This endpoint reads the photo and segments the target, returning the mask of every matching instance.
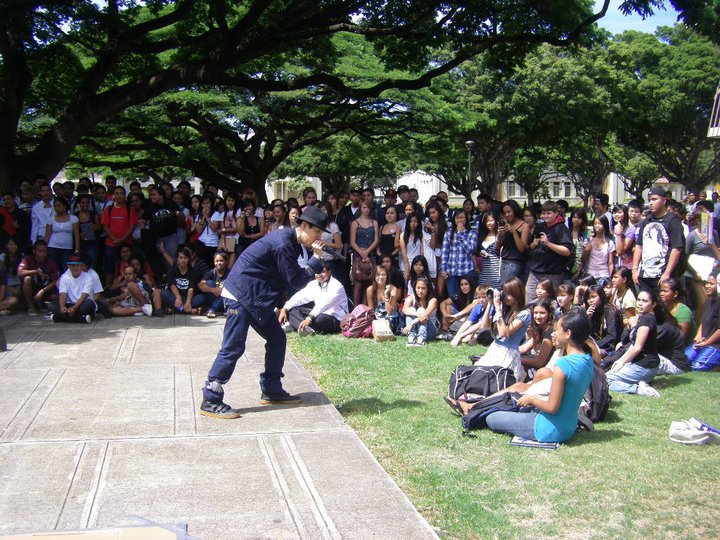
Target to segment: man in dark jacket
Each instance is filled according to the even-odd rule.
[[[244,352],[248,330],[250,326],[266,341],[265,370],[260,374],[261,404],[292,404],[301,402],[301,397],[291,395],[283,389],[281,381],[286,349],[286,336],[275,315],[274,310],[280,296],[286,288],[301,289],[322,270],[321,256],[323,252],[318,241],[327,224],[326,213],[314,206],[308,206],[298,219],[299,227],[278,230],[255,242],[241,254],[224,283],[222,295],[226,300],[226,320],[222,346],[209,372],[203,391],[204,399],[200,409],[201,415],[222,419],[232,419],[240,416],[240,411],[232,408],[223,402],[224,394],[222,386],[230,380],[238,360]],[[300,245],[313,249],[314,255],[310,260],[307,269],[302,269],[297,262]]]
[[[541,217],[544,222],[538,222],[534,231],[534,237],[529,245],[529,256],[528,263],[529,275],[525,289],[526,305],[535,301],[537,297],[536,292],[537,285],[541,280],[549,279],[556,289],[563,281],[564,271],[568,264],[573,246],[571,234],[559,212],[556,202],[547,201],[542,207]]]

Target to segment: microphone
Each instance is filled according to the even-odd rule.
[[[322,251],[333,256],[333,258],[342,262],[346,262],[346,257],[338,253],[332,248],[328,246],[322,246]]]

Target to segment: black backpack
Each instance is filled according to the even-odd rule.
[[[607,414],[612,398],[609,391],[609,387],[605,373],[602,367],[597,364],[593,363],[594,369],[594,373],[592,381],[584,397],[589,406],[587,414],[588,418],[594,423],[604,420]]]
[[[453,372],[450,377],[448,392],[448,396],[453,399],[458,399],[467,394],[476,394],[483,397],[491,395],[517,382],[513,371],[506,368],[496,366],[492,367],[484,366],[458,366]]]
[[[477,402],[462,419],[462,425],[465,433],[471,430],[487,427],[486,419],[489,414],[500,411],[519,411],[517,401],[522,395],[518,393],[505,392],[496,396],[483,399]]]

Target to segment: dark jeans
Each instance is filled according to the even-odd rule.
[[[256,320],[239,302],[226,299],[226,320],[222,345],[208,374],[208,380],[224,384],[229,381],[234,371],[238,359],[244,354],[248,330],[250,326],[266,341],[265,352],[265,369],[260,375],[260,388],[263,393],[278,393],[283,391],[281,379],[284,375],[282,371],[284,365],[286,349],[286,336],[276,317],[272,314],[263,322]],[[218,393],[206,387],[203,390],[204,399],[213,402],[223,401],[223,392]]]
[[[335,317],[324,314],[319,314],[310,326],[313,330],[319,333],[331,334],[340,332],[340,322]],[[305,305],[292,308],[288,311],[288,319],[292,327],[297,330],[301,322],[309,315],[313,308],[312,304],[305,304]]]
[[[202,293],[209,312],[222,313],[225,311],[225,301],[224,297],[220,296],[215,297],[213,293]],[[207,280],[207,285],[212,288],[216,287],[216,283],[215,280]]]
[[[659,278],[647,278],[639,277],[638,292],[643,291],[647,291],[653,293],[659,293]]]
[[[162,306],[170,309],[175,310],[175,297],[173,293],[168,289],[162,289],[161,294]],[[191,302],[191,308],[197,308],[201,307],[205,304],[206,300],[205,296],[202,294],[193,295]],[[187,299],[187,295],[181,295],[183,306]]]
[[[67,270],[67,262],[73,254],[73,249],[64,249],[48,247],[48,257],[57,263],[60,274],[61,274]]]
[[[506,260],[501,261],[500,280],[501,286],[508,281],[511,277],[517,277],[522,280],[525,270],[525,262]]]
[[[54,316],[54,322],[85,322],[83,318],[87,315],[94,315],[96,310],[96,305],[92,300],[86,299],[79,307],[73,317],[66,313],[61,313],[59,304],[57,299],[49,304],[49,309]],[[64,306],[71,308],[74,304],[71,302],[66,302]]]
[[[96,270],[102,270],[96,266],[98,261],[99,249],[98,240],[81,240],[80,247],[81,253],[89,257],[91,262],[90,267]]]

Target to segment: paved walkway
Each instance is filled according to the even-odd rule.
[[[214,420],[197,415],[202,383],[221,341],[224,320],[181,316],[100,320],[90,325],[53,324],[40,318],[17,315],[0,319],[10,350],[0,354],[0,533],[78,529],[130,525],[135,515],[157,523],[188,523],[190,534],[208,540],[251,538],[435,538],[435,534],[292,355],[286,363],[285,388],[304,397],[302,407],[259,406],[258,374],[262,369],[264,342],[251,335],[247,351],[226,389],[227,401],[243,410],[243,418],[231,421]]]

